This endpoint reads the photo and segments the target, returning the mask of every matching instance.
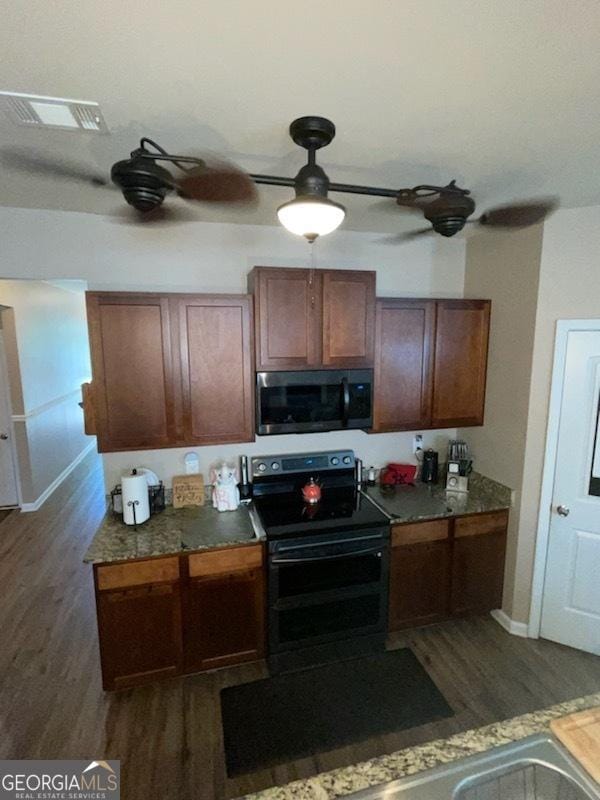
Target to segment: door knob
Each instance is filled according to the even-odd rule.
[[[4,433],[0,433],[0,440],[8,440],[8,434]]]
[[[569,508],[562,505],[558,505],[556,510],[559,515],[564,517],[568,516],[570,512]]]

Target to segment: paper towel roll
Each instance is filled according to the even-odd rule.
[[[150,515],[148,485],[147,480],[145,475],[132,474],[123,477],[121,482],[122,487],[123,520],[127,525],[140,524],[146,521]]]

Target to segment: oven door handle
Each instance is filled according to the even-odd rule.
[[[363,555],[374,554],[382,558],[382,551],[381,547],[374,547],[329,555],[321,555],[313,557],[285,558],[271,557],[271,564],[275,565],[284,564],[296,564],[311,563],[321,561],[327,561]]]
[[[342,427],[346,428],[348,426],[350,407],[350,394],[348,381],[347,377],[343,377],[341,381],[342,407]]]

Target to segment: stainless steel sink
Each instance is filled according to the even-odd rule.
[[[355,800],[395,799],[400,800],[600,800],[600,788],[552,736],[540,734],[438,767],[386,784],[373,787],[350,795]]]

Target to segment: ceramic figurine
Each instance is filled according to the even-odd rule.
[[[212,495],[213,505],[219,511],[232,511],[238,508],[240,501],[240,496],[238,487],[239,477],[237,468],[228,465],[224,463],[212,469],[211,470],[211,482],[213,485]]]

